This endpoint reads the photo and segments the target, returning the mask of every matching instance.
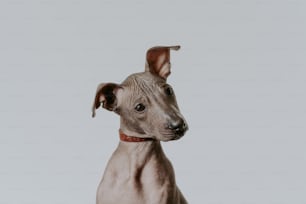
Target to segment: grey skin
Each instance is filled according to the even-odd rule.
[[[140,142],[132,142],[120,141],[117,148],[109,160],[102,179],[98,187],[96,200],[96,204],[186,204],[187,202],[180,191],[176,184],[174,171],[170,162],[163,151],[160,141],[167,141],[176,140],[182,137],[188,129],[188,126],[178,107],[173,90],[170,85],[165,82],[170,73],[170,49],[178,50],[180,46],[171,46],[169,47],[153,47],[147,51],[147,55],[146,68],[144,72],[130,75],[127,79],[120,84],[110,83],[104,83],[99,85],[97,90],[93,108],[93,118],[95,115],[95,111],[102,103],[102,107],[108,110],[113,111],[120,116],[120,131],[127,135],[142,138],[151,138],[151,140]]]

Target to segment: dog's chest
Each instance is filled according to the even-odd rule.
[[[133,181],[128,181],[124,182],[119,182],[113,185],[107,185],[108,182],[101,182],[101,183],[98,189],[97,196],[97,204],[116,204],[120,203],[129,204],[147,204],[145,203],[152,204],[166,204],[172,196],[170,196],[173,192],[174,188],[167,183],[165,183],[162,185],[149,184]]]
[[[173,176],[174,176],[173,172],[167,166],[159,165],[155,169],[149,162],[144,168],[140,168],[132,172],[128,173],[121,168],[116,170],[112,169],[106,169],[106,171],[103,179],[99,186],[97,194],[97,204],[110,204],[114,203],[135,204],[144,204],[148,203],[153,204],[160,204],[173,203],[168,201],[170,201],[175,193],[176,187]],[[156,165],[156,162],[152,162],[152,165]]]

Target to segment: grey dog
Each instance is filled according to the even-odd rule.
[[[148,50],[146,56],[146,63],[144,72],[132,74],[120,84],[112,83],[103,83],[98,86],[92,110],[93,118],[95,115],[95,111],[102,105],[103,108],[116,113],[120,116],[120,131],[119,129],[120,140],[119,145],[111,157],[108,163],[97,191],[97,204],[186,204],[187,202],[182,194],[176,184],[174,171],[170,162],[163,151],[160,141],[165,141],[176,140],[182,137],[188,129],[188,126],[178,107],[172,87],[166,83],[167,78],[170,74],[170,50],[178,50],[181,46],[158,46]]]

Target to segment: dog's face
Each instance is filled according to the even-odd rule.
[[[129,76],[121,85],[121,89],[117,91],[118,101],[116,111],[121,117],[122,122],[134,131],[142,135],[145,135],[155,139],[165,141],[177,139],[183,136],[188,128],[187,124],[184,118],[180,113],[172,87],[162,78],[156,76],[148,72],[140,73]]]
[[[136,133],[141,136],[153,138],[157,140],[166,141],[178,139],[182,137],[188,129],[188,125],[179,110],[174,92],[171,86],[167,84],[166,80],[170,73],[170,63],[166,60],[170,58],[165,54],[169,53],[169,47],[156,48],[161,50],[157,54],[155,53],[156,60],[148,60],[149,50],[147,54],[147,67],[145,72],[130,75],[121,85],[110,83],[99,85],[96,95],[93,110],[93,117],[95,113],[95,109],[99,107],[101,103],[104,108],[118,113],[121,117],[121,123],[128,127],[130,132]],[[153,68],[152,63],[158,64],[161,66]],[[164,62],[159,58],[162,57],[167,62]],[[166,51],[166,53],[160,53],[160,52]]]

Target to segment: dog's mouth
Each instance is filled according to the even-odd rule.
[[[179,128],[168,131],[170,132],[167,134],[167,138],[169,138],[169,140],[177,140],[183,137],[188,129],[188,127],[186,123],[185,125]]]
[[[174,132],[174,136],[172,140],[177,140],[184,136],[186,132],[188,129],[188,128],[180,130]]]
[[[176,135],[172,138],[170,139],[173,140],[178,140],[185,135]]]

